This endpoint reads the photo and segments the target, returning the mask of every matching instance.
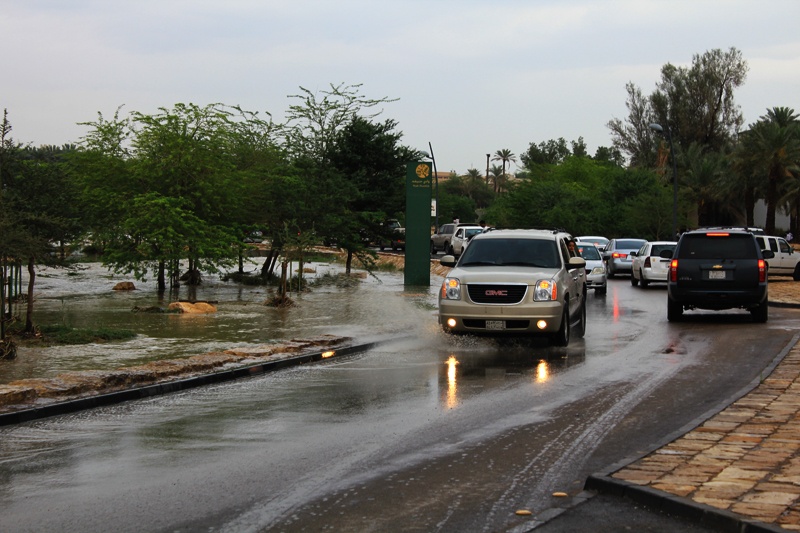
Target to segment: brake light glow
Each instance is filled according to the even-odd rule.
[[[731,235],[727,232],[710,232],[712,233],[708,233],[705,235],[712,237],[727,237]]]
[[[627,254],[623,253],[614,252],[612,255],[613,258],[618,258],[623,259],[627,257]]]
[[[767,278],[767,274],[766,261],[763,259],[759,259],[758,261],[759,277],[759,282],[765,282]]]
[[[678,260],[673,258],[670,262],[669,274],[671,283],[672,282],[677,282],[677,276]]]

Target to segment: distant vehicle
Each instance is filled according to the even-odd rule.
[[[739,308],[748,310],[752,315],[754,321],[762,323],[768,321],[767,263],[774,255],[771,250],[762,250],[753,234],[745,230],[723,229],[707,229],[686,232],[681,235],[674,252],[662,251],[662,257],[671,259],[668,277],[667,317],[669,321],[680,321],[685,310],[698,309],[720,310]]]
[[[592,242],[577,242],[577,252],[586,262],[586,285],[587,289],[593,289],[596,294],[601,295],[607,293],[607,280],[606,269],[599,249]]]
[[[586,242],[593,243],[599,250],[603,251],[609,242],[608,238],[600,236],[579,236],[575,240],[579,243]]]
[[[476,235],[483,232],[484,228],[479,225],[466,225],[460,224],[457,228],[455,233],[452,238],[450,246],[453,252],[453,255],[461,255],[471,239]]]
[[[603,252],[603,256],[606,263],[607,275],[609,279],[620,273],[631,273],[632,261],[631,253],[639,250],[647,241],[643,239],[627,238],[611,239]]]
[[[631,284],[636,287],[640,282],[642,287],[646,287],[652,282],[666,282],[669,270],[669,266],[670,260],[661,257],[661,253],[666,250],[673,252],[677,243],[676,241],[654,241],[645,243],[637,252],[632,252]]]
[[[432,255],[442,251],[447,254],[452,255],[456,255],[453,245],[453,238],[456,232],[459,227],[476,226],[474,223],[448,223],[440,226],[430,238],[430,251]]]
[[[556,230],[515,230],[486,231],[475,236],[457,262],[453,255],[445,255],[440,262],[443,266],[453,267],[446,277],[439,292],[439,322],[445,332],[459,334],[504,335],[535,335],[547,337],[554,344],[566,347],[573,335],[580,338],[584,335],[586,322],[585,271],[586,262],[583,258],[571,256],[568,250],[569,234]]]
[[[756,240],[762,250],[769,250],[773,252],[774,258],[767,259],[768,267],[768,275],[789,275],[793,276],[794,281],[800,281],[800,252],[796,252],[790,244],[782,237],[769,236],[756,234]]]
[[[381,238],[379,241],[379,248],[382,252],[386,248],[390,248],[393,250],[405,249],[405,229],[397,219],[389,219],[383,226],[386,230],[388,234],[388,238]]]

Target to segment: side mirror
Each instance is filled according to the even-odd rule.
[[[659,255],[660,258],[667,259],[671,259],[673,256],[673,251],[671,250],[662,250]]]
[[[638,256],[638,251],[634,251],[629,253],[629,256],[634,257]]]
[[[440,263],[442,266],[449,267],[454,267],[456,263],[456,258],[452,255],[446,255],[440,259]]]
[[[585,268],[586,264],[586,262],[584,258],[580,257],[570,257],[569,262],[569,264],[568,262],[570,268]]]

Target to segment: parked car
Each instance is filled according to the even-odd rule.
[[[456,230],[457,224],[453,223],[448,223],[442,225],[435,230],[434,234],[431,235],[430,242],[430,250],[431,254],[435,254],[439,251],[452,254],[451,243],[452,238]]]
[[[569,234],[556,230],[494,230],[476,235],[458,260],[452,255],[446,255],[440,261],[443,266],[453,267],[444,280],[438,297],[439,321],[445,332],[458,334],[525,335],[546,335],[552,343],[565,346],[573,336],[582,337],[585,331],[586,317],[585,259],[571,256],[568,249]]]
[[[647,241],[643,239],[630,238],[610,239],[610,241],[603,252],[603,258],[606,263],[607,275],[609,279],[620,273],[631,273],[632,261],[631,253],[639,250]]]
[[[756,240],[762,250],[771,250],[775,256],[767,260],[768,268],[768,275],[789,275],[793,276],[794,281],[800,281],[800,252],[796,252],[784,237],[780,237],[761,235],[756,235]]]
[[[599,249],[592,242],[576,242],[576,248],[577,252],[586,262],[586,285],[587,289],[593,289],[595,294],[602,295],[607,293],[607,280],[606,269]]]
[[[675,322],[682,318],[684,310],[699,309],[719,310],[741,308],[750,311],[755,322],[764,322],[768,321],[767,260],[775,256],[771,250],[761,250],[755,236],[747,230],[721,229],[706,229],[686,232],[682,234],[673,253],[662,251],[662,257],[671,259],[668,277],[667,319]]]
[[[459,225],[456,229],[456,231],[451,240],[450,248],[452,249],[452,254],[457,256],[462,254],[469,242],[474,236],[483,232],[484,228],[479,225]]]
[[[586,243],[586,242],[594,244],[600,251],[603,251],[609,242],[608,238],[600,236],[580,236],[575,239],[577,243]]]
[[[636,252],[632,252],[631,284],[636,287],[640,282],[642,287],[646,287],[652,282],[666,282],[669,269],[669,259],[661,257],[661,253],[666,250],[672,252],[675,248],[677,241],[655,241],[646,243]]]

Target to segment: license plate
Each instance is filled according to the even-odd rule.
[[[501,320],[487,320],[486,323],[486,329],[491,330],[504,330],[505,328],[505,321]]]
[[[718,280],[722,279],[722,280],[726,279],[726,271],[722,270],[718,270],[720,271],[709,271],[709,279],[712,280]]]

